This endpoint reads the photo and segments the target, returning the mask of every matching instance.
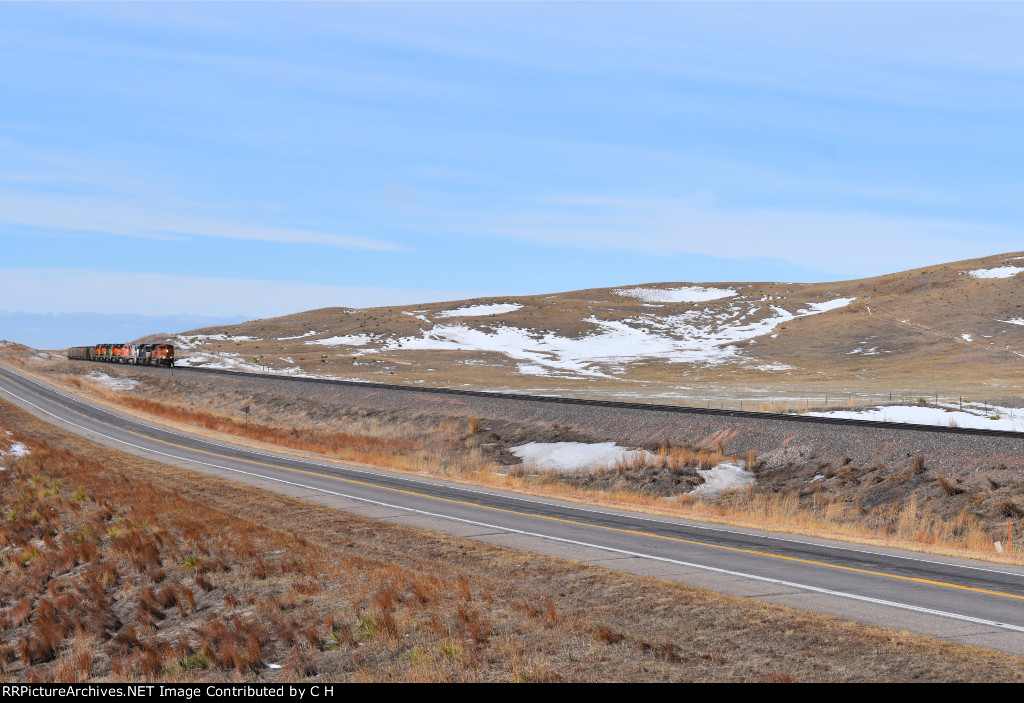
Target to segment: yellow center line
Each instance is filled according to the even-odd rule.
[[[178,444],[129,430],[131,434],[189,451],[197,452],[221,458],[323,478],[445,502],[526,517],[538,518],[561,523],[665,540],[681,543],[777,559],[858,573],[932,585],[1009,598],[1024,600],[1024,595],[1020,595],[972,587],[951,583],[839,565],[755,550],[720,545],[636,530],[606,526],[539,514],[530,513],[430,495],[416,491],[385,486],[368,482],[231,456]]]

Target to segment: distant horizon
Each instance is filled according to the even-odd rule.
[[[0,339],[41,350],[60,350],[75,346],[85,346],[101,343],[126,343],[148,335],[164,333],[173,334],[203,327],[236,324],[248,320],[243,316],[221,318],[184,315],[152,315],[77,313],[19,313],[0,310]]]

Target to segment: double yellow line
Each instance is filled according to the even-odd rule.
[[[606,526],[562,518],[495,507],[472,502],[445,498],[416,491],[385,486],[369,482],[346,478],[227,455],[177,444],[136,432],[129,431],[137,436],[188,451],[198,452],[212,456],[317,477],[455,504],[514,515],[536,518],[573,525],[664,540],[739,553],[760,556],[874,576],[883,577],[1020,600],[1024,600],[1024,595],[1020,595],[932,580],[833,564],[773,553],[714,544],[642,531]]]

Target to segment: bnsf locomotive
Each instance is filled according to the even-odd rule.
[[[78,360],[104,361],[116,363],[154,365],[173,367],[174,363],[174,346],[167,344],[99,344],[89,347],[74,347],[67,350],[67,359]]]

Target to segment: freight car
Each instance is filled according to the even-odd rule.
[[[67,350],[67,359],[74,360],[104,361],[115,363],[154,365],[173,367],[174,363],[174,346],[167,344],[99,344],[87,347],[72,347]]]

